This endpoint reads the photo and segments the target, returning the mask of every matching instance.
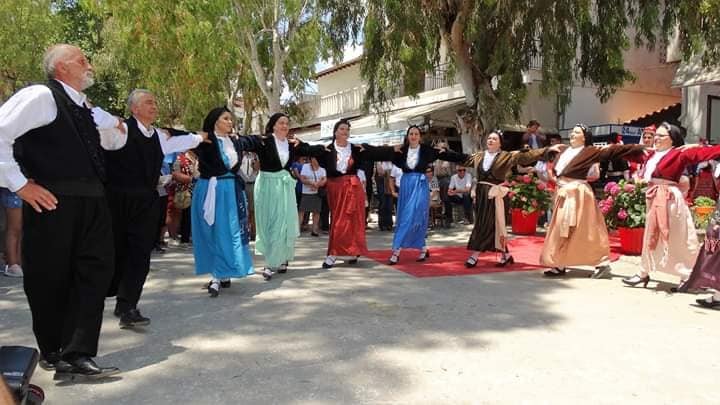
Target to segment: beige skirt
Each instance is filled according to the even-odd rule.
[[[661,239],[653,250],[649,248],[649,232],[645,232],[642,251],[641,264],[644,274],[653,271],[659,271],[677,276],[683,280],[687,279],[691,272],[699,253],[699,244],[692,216],[681,191],[674,186],[669,189],[672,197],[667,203],[669,237],[666,245]]]
[[[592,190],[588,184],[579,180],[562,186],[558,190],[555,197],[552,216],[541,255],[540,261],[543,266],[552,267],[587,266],[595,266],[607,263],[609,256],[609,243],[608,234],[603,215],[597,206]]]

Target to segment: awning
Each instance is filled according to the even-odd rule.
[[[408,120],[414,118],[453,108],[465,104],[464,97],[443,100],[394,110],[388,113],[387,118],[387,130],[392,131],[401,129],[405,130],[409,125]],[[351,121],[352,130],[351,134],[360,135],[366,133],[378,133],[378,115],[372,114],[352,120]]]
[[[650,112],[644,115],[625,122],[623,125],[645,127],[653,124],[656,125],[659,123],[666,122],[677,125],[681,125],[679,119],[682,112],[682,103],[677,103],[661,109]]]
[[[672,83],[672,87],[686,87],[696,85],[715,83],[720,82],[720,66],[713,66],[703,67],[702,62],[702,55],[695,55],[689,60],[680,64]]]
[[[350,142],[356,144],[366,143],[372,145],[378,146],[387,144],[388,145],[393,145],[402,142],[406,132],[406,129],[399,129],[397,130],[383,131],[374,133],[370,133],[358,135],[353,135],[352,130],[351,133]],[[332,137],[324,137],[319,139],[307,142],[312,145],[323,144],[328,144],[332,141]]]

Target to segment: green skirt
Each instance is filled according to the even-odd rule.
[[[285,170],[277,172],[259,171],[254,187],[254,200],[256,231],[256,242],[255,246],[258,253],[264,255],[266,264],[269,268],[277,268],[283,263],[293,259],[295,242],[299,235],[299,227],[295,193],[296,180]]]

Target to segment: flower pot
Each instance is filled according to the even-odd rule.
[[[715,209],[715,207],[711,206],[696,206],[693,208],[697,216],[701,218],[709,215],[713,213]]]
[[[536,233],[538,220],[541,211],[536,210],[531,213],[524,213],[520,208],[513,208],[511,221],[512,225],[512,231],[514,234],[527,235],[533,235]]]
[[[621,250],[624,254],[631,255],[637,255],[641,254],[644,234],[644,228],[631,228],[619,227],[618,229],[621,246]]]

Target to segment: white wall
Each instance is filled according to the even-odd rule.
[[[707,108],[709,95],[720,96],[720,85],[705,84],[707,85],[701,85],[689,86],[683,89],[683,103],[681,121],[682,125],[687,129],[688,137],[688,142],[695,142],[699,136],[707,136]],[[709,138],[716,143],[720,140],[720,131],[715,131]]]
[[[317,79],[318,91],[320,97],[334,94],[340,91],[346,90],[361,86],[363,84],[360,73],[360,64],[356,64],[351,66],[331,73],[323,76]]]

